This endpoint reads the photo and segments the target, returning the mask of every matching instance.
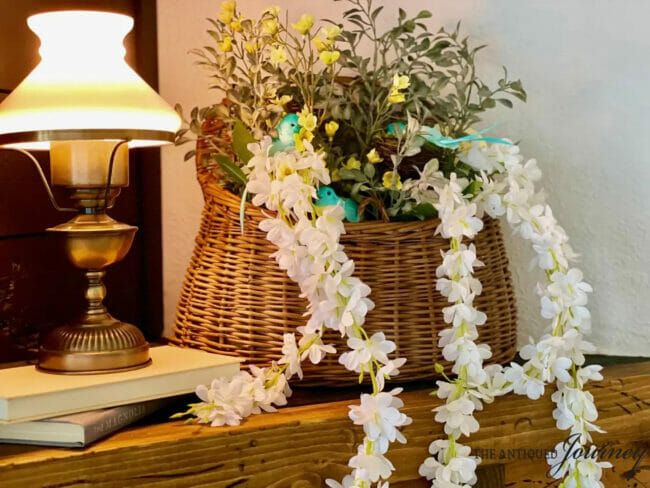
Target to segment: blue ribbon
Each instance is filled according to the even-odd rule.
[[[499,144],[513,145],[511,142],[503,139],[491,137],[479,137],[497,126],[491,126],[469,135],[458,138],[449,138],[442,135],[439,130],[428,126],[422,126],[421,130],[423,134],[421,138],[439,147],[455,149],[459,147],[459,142],[472,141],[484,141]],[[406,128],[405,124],[401,122],[388,124],[387,132],[392,135],[396,135],[398,129],[404,132]]]
[[[511,142],[503,139],[491,137],[478,137],[492,129],[496,126],[491,126],[485,129],[481,130],[469,135],[454,139],[445,137],[435,128],[423,126],[423,131],[426,134],[425,139],[430,142],[440,147],[454,149],[458,148],[460,142],[471,141],[484,141],[499,144],[513,145]]]

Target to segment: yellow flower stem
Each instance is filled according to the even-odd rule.
[[[285,34],[285,43],[292,58],[298,78],[295,82],[299,88],[303,97],[306,106],[313,112],[313,101],[314,97],[312,92],[314,83],[312,78],[310,78],[310,74],[313,75],[313,53],[311,43],[312,36],[311,31],[307,34],[298,38],[285,26],[283,30]],[[306,44],[309,44],[309,57],[305,56]],[[292,56],[294,52],[303,54],[297,57]],[[307,91],[306,87],[312,85],[312,90]],[[288,44],[290,39],[294,45]]]
[[[450,383],[456,384],[454,388],[447,400],[448,402],[457,400],[464,394],[467,388],[468,376],[467,366],[462,366],[456,379],[452,381],[443,373],[443,377]],[[448,436],[449,446],[445,454],[445,464],[449,464],[450,461],[457,456],[456,447],[456,440],[450,433]],[[460,250],[460,241],[455,238],[450,238],[450,250],[455,253]],[[463,321],[460,326],[456,336],[460,337],[466,333],[467,329],[465,321]],[[460,276],[452,276],[452,280],[456,281]],[[462,302],[462,300],[458,300],[456,303]]]
[[[371,378],[373,389],[373,396],[376,396],[380,391],[376,380],[375,373],[375,368],[380,369],[380,367],[377,362],[372,358],[369,362],[364,364],[362,368],[362,372],[360,376],[360,382],[363,378],[363,374],[366,369]],[[354,322],[351,328],[352,332],[356,337],[364,340],[368,343],[371,343],[367,333],[364,328],[355,323]]]
[[[450,242],[450,246],[452,251],[456,252],[460,249],[460,245],[459,241],[455,238],[451,238]]]
[[[372,361],[368,363],[369,369],[369,374],[371,378],[373,390],[373,396],[375,396],[380,392],[378,386],[376,379],[376,377]]]
[[[324,102],[324,108],[318,125],[325,123],[328,117],[328,111],[329,101],[331,97],[332,91],[336,77],[337,77],[341,70],[340,66],[338,70],[339,71],[335,71],[335,67],[338,63],[334,63],[331,67],[332,71],[332,75],[331,73],[329,88],[327,97]],[[333,137],[329,137],[329,143],[328,152],[331,148],[332,143]]]
[[[457,454],[456,451],[456,443],[455,439],[452,435],[448,435],[449,445],[445,455],[445,464],[448,464],[452,458],[455,458]]]
[[[579,388],[579,385],[577,371],[575,363],[572,363],[572,375],[574,382],[574,386],[575,388]]]
[[[565,325],[568,319],[568,318],[561,314],[556,317],[552,332],[552,336],[562,336],[565,331]],[[551,271],[547,270],[546,273],[547,281],[552,282],[551,277],[554,272],[558,271],[562,273],[566,273],[566,268],[559,263],[557,256],[553,249],[550,249],[549,251],[553,259],[555,266]],[[557,298],[553,297],[552,300],[557,302]],[[570,315],[572,313],[569,311]]]

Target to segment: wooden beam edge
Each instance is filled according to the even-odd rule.
[[[173,422],[127,429],[85,450],[42,449],[32,448],[25,452],[4,456],[0,452],[0,479],[9,479],[26,472],[33,472],[35,477],[48,464],[60,464],[62,480],[87,463],[100,472],[102,466],[122,466],[124,473],[143,473],[147,468],[139,459],[154,458],[167,459],[167,469],[181,473],[188,470],[180,460],[189,455],[197,466],[223,463],[223,472],[235,477],[238,456],[248,461],[240,476],[261,476],[260,469],[273,473],[283,472],[291,448],[310,447],[306,452],[294,453],[291,461],[297,469],[331,469],[335,465],[337,472],[345,469],[345,463],[362,437],[361,428],[351,426],[348,414],[349,401],[285,408],[276,413],[256,416],[235,427],[214,428]],[[464,442],[476,449],[550,449],[567,435],[556,429],[551,414],[553,407],[548,388],[546,396],[538,401],[531,401],[524,397],[511,395],[499,399],[477,414],[482,429]],[[602,413],[598,423],[609,433],[597,436],[596,441],[605,439],[629,442],[646,440],[650,434],[650,361],[633,366],[627,365],[608,367],[605,381],[589,386]],[[443,437],[441,425],[434,422],[431,411],[440,401],[430,397],[426,391],[404,393],[405,412],[414,418],[413,424],[404,429],[408,445],[395,444],[390,456],[397,467],[395,481],[417,480],[417,467],[426,455],[427,446],[433,439]],[[485,459],[483,465],[504,464],[510,460]],[[177,456],[179,460],[178,466],[172,462]]]

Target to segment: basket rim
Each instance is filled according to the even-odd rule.
[[[437,227],[441,222],[438,217],[423,220],[405,221],[393,221],[387,222],[380,220],[375,220],[359,222],[355,223],[351,222],[345,222],[346,231],[363,231],[371,228],[376,229],[381,229],[383,233],[396,229],[403,231],[410,228],[419,229],[431,227]],[[239,196],[218,184],[216,181],[211,181],[205,190],[207,194],[214,198],[218,198],[224,204],[228,206],[235,212],[239,214],[241,200]],[[264,209],[255,205],[251,202],[246,202],[245,209],[245,214],[257,217],[267,217],[275,213]]]

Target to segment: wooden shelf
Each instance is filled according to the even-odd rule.
[[[281,409],[278,413],[254,416],[238,427],[216,428],[172,422],[128,428],[86,449],[79,450],[0,445],[0,484],[1,488],[68,487],[102,487],[321,488],[328,477],[339,479],[348,472],[347,461],[362,438],[361,429],[352,426],[348,416],[348,400]],[[508,487],[525,488],[558,486],[546,474],[548,466],[540,454],[566,437],[566,433],[557,431],[551,415],[553,407],[548,392],[544,399],[534,402],[524,397],[511,395],[501,398],[477,414],[482,429],[471,437],[470,445],[484,454],[480,485],[492,488]],[[636,461],[630,457],[610,460],[615,466],[605,476],[605,485],[610,488],[650,486],[650,362],[607,367],[605,381],[591,386],[600,412],[599,425],[608,432],[594,436],[598,447],[606,443],[617,449],[649,449],[634,473],[630,471]],[[426,456],[428,443],[442,435],[441,426],[433,421],[431,409],[440,402],[428,396],[428,391],[421,390],[404,393],[405,411],[415,422],[404,430],[409,444],[392,446],[390,457],[397,469],[391,481],[391,488],[417,488],[429,485],[417,475],[417,467]]]

